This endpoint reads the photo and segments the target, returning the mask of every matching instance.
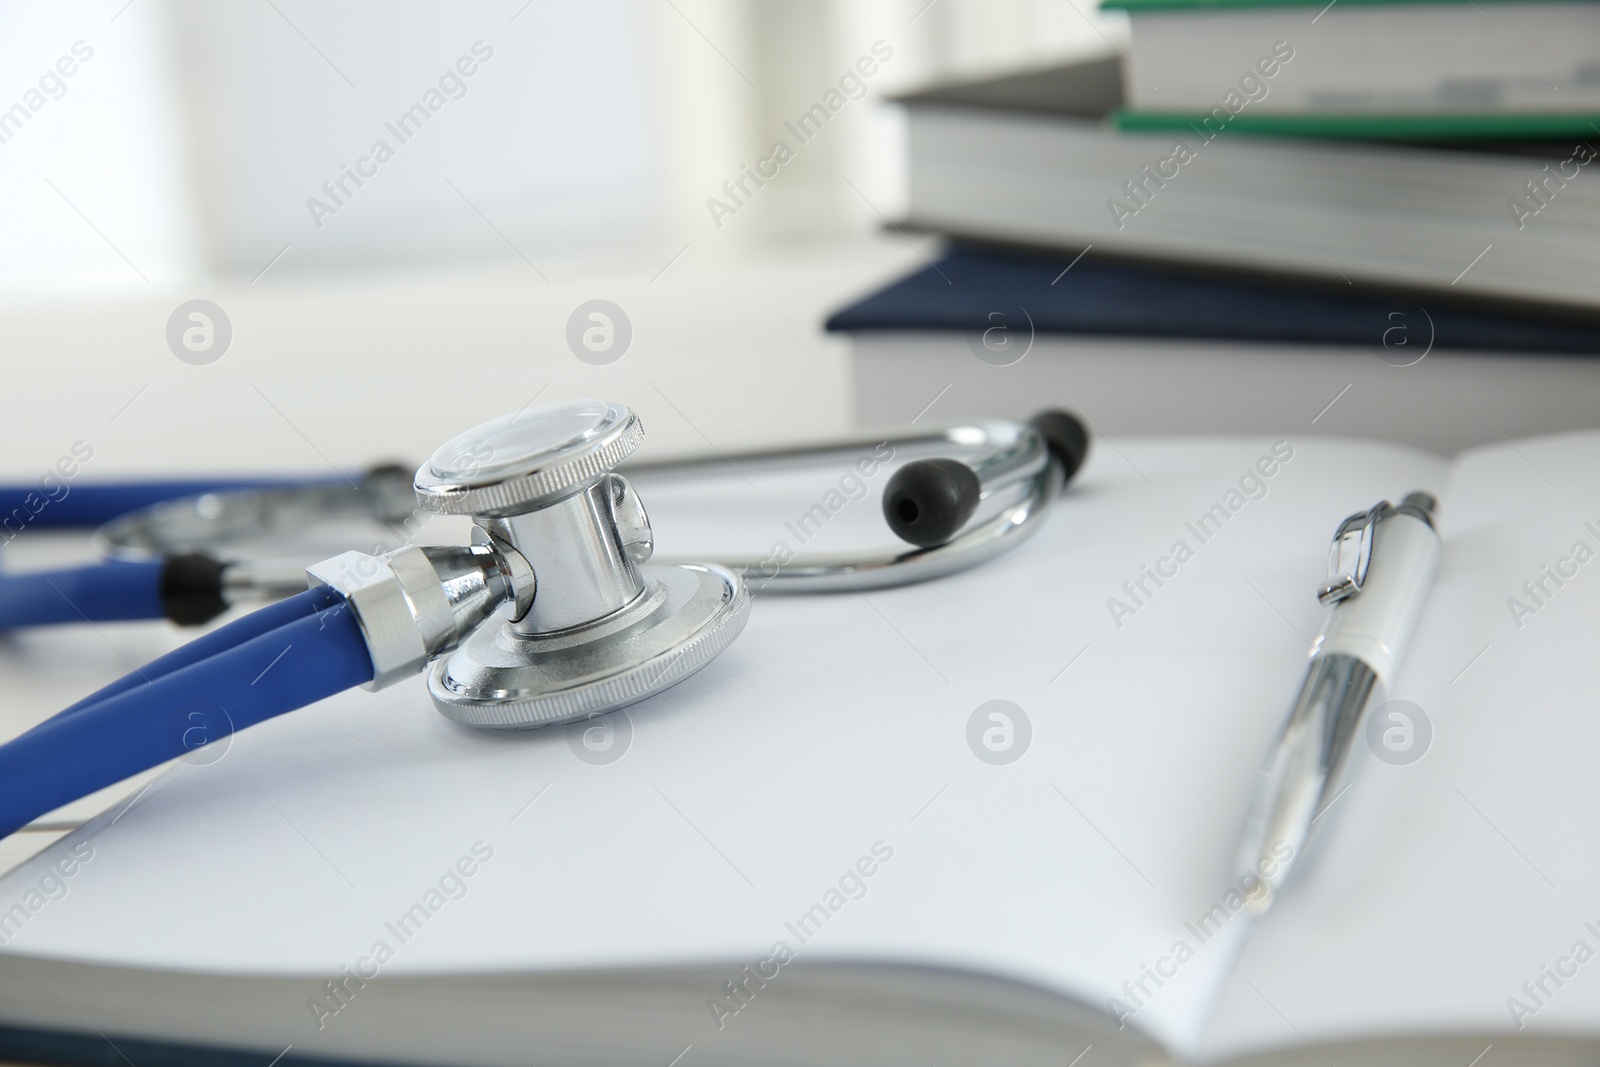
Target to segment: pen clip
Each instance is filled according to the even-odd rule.
[[[1359,592],[1366,578],[1370,565],[1376,526],[1390,506],[1387,500],[1380,502],[1367,511],[1353,514],[1342,521],[1336,530],[1330,548],[1328,582],[1318,590],[1318,601],[1324,605],[1333,605]]]

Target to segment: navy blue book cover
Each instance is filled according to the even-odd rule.
[[[825,324],[829,331],[982,331],[1000,322],[1014,328],[1027,322],[1036,333],[1227,341],[1349,345],[1389,349],[1391,358],[1432,348],[1510,352],[1600,354],[1600,329],[1545,319],[1431,303],[1408,296],[1388,300],[1370,293],[1342,293],[1335,287],[1308,289],[1086,255],[1047,256],[957,245],[937,261],[833,314]]]

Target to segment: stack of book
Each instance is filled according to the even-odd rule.
[[[987,81],[941,86],[907,97],[910,191],[902,226],[981,245],[836,315],[829,327],[857,333],[860,416],[902,420],[925,384],[966,383],[988,407],[1009,410],[1046,384],[1038,366],[1069,352],[1091,361],[1055,386],[1104,397],[1109,423],[1125,431],[1288,428],[1301,397],[1274,369],[1284,353],[1325,352],[1329,360],[1298,361],[1299,380],[1325,385],[1311,368],[1349,363],[1323,377],[1390,400],[1328,415],[1317,428],[1403,437],[1444,451],[1499,437],[1485,416],[1466,426],[1465,374],[1482,388],[1516,395],[1498,411],[1521,432],[1592,424],[1600,397],[1600,367],[1567,354],[1600,352],[1600,177],[1589,173],[1600,150],[1600,5],[1583,2],[1386,2],[1382,0],[1104,0],[1131,15],[1132,46],[1123,53]],[[1180,356],[1197,348],[1217,355],[1258,387],[1224,384]],[[947,362],[916,355],[945,350]]]

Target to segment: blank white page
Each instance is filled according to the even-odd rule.
[[[1261,1046],[1400,1034],[1520,1031],[1527,1035],[1600,1032],[1600,961],[1560,963],[1580,940],[1600,953],[1600,863],[1592,839],[1600,808],[1595,762],[1600,749],[1600,576],[1600,433],[1541,437],[1465,453],[1458,461],[1442,510],[1443,562],[1412,649],[1391,696],[1416,703],[1432,723],[1433,739],[1422,758],[1405,766],[1382,763],[1359,743],[1360,776],[1339,804],[1321,864],[1257,926],[1206,1046],[1218,1057]],[[1536,604],[1521,586],[1540,580],[1547,565],[1577,573],[1546,585]],[[1569,976],[1531,997],[1522,987],[1558,964]],[[1513,996],[1534,1012],[1513,1011]],[[1512,610],[1513,597],[1534,611]]]
[[[64,898],[39,910],[6,951],[164,968],[330,975],[355,962],[479,840],[494,854],[389,962],[383,973],[600,967],[715,962],[735,973],[785,941],[801,960],[870,960],[957,967],[1033,983],[1099,1006],[1152,965],[1169,971],[1132,1021],[1180,1050],[1193,1046],[1221,984],[1242,919],[1202,945],[1184,926],[1221,899],[1254,772],[1302,667],[1331,530],[1345,514],[1444,477],[1442,460],[1394,447],[1306,438],[1275,462],[1271,440],[1098,441],[1091,462],[1033,540],[1007,556],[954,578],[866,595],[758,596],[747,630],[718,661],[671,691],[627,712],[632,744],[621,760],[601,766],[579,760],[564,729],[504,735],[460,728],[434,712],[419,679],[376,695],[355,691],[240,734],[214,763],[178,766],[124,812],[68,839],[0,882],[0,906],[33,883],[44,864],[87,837],[95,850]],[[746,537],[763,546],[845,473],[823,469],[802,492],[785,479],[782,497],[729,474],[715,491],[665,485],[645,495],[665,553]],[[994,699],[1019,705],[1032,726],[1026,754],[1007,766],[983,762],[968,745],[968,719]],[[803,946],[790,927],[876,847],[893,853]],[[874,525],[881,471],[868,498],[841,508],[828,525],[845,541]],[[1133,602],[1121,587],[1158,565],[1170,576]],[[1188,524],[1217,504],[1226,516],[1203,542]],[[1107,600],[1118,595],[1137,610],[1115,621]],[[1185,938],[1194,958],[1160,963]],[[303,1052],[319,1047],[307,1013]],[[1182,540],[1193,556],[1161,563]]]

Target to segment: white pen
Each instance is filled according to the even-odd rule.
[[[1441,542],[1432,522],[1437,500],[1425,492],[1412,492],[1396,507],[1385,501],[1342,522],[1335,533],[1329,560],[1329,582],[1318,591],[1319,600],[1333,608],[1311,651],[1308,672],[1297,699],[1262,768],[1238,857],[1240,873],[1258,878],[1265,891],[1252,896],[1251,910],[1261,915],[1273,904],[1329,805],[1337,799],[1351,749],[1368,708],[1381,699],[1403,659],[1439,565]]]

